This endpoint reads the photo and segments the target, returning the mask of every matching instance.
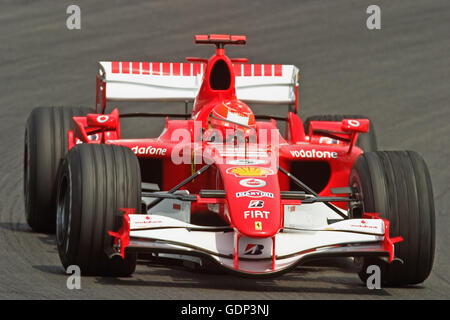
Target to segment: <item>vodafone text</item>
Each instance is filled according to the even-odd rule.
[[[165,148],[159,148],[151,146],[145,147],[143,147],[135,146],[131,148],[134,153],[137,154],[156,155],[165,155],[167,151],[167,149]]]
[[[338,157],[338,153],[333,151],[334,152],[328,151],[319,151],[321,150],[316,151],[315,149],[310,150],[306,150],[300,149],[302,150],[298,150],[290,151],[292,157],[297,158],[305,158],[332,159],[330,158],[337,159]]]

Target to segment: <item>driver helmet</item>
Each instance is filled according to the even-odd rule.
[[[249,106],[240,100],[231,100],[220,103],[213,108],[209,116],[209,129],[217,130],[221,133],[223,138],[227,139],[231,135],[238,133],[245,137],[253,134],[256,126],[255,117]]]

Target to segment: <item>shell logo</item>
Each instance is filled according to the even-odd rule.
[[[273,170],[269,169],[270,168],[256,167],[252,167],[247,166],[243,167],[234,167],[228,168],[226,172],[229,174],[233,174],[237,177],[267,177],[265,176],[270,175],[274,174]]]

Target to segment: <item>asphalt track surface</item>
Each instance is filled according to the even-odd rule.
[[[72,1],[35,1],[22,0],[0,2],[0,290],[0,299],[303,299],[448,299],[450,295],[449,215],[450,189],[450,54],[450,2],[446,0],[436,1],[263,1],[256,2],[230,1],[95,1],[75,1],[81,8],[81,30],[69,31],[66,27],[66,8]],[[367,114],[375,123],[380,149],[390,150],[405,149],[416,150],[426,159],[433,180],[437,226],[436,255],[432,274],[422,285],[406,288],[383,288],[379,290],[368,290],[360,281],[348,259],[301,267],[279,278],[264,280],[239,279],[225,274],[201,274],[179,267],[150,263],[140,263],[133,277],[116,279],[96,277],[82,277],[82,290],[67,290],[66,284],[67,277],[58,259],[54,235],[33,233],[25,222],[22,189],[23,144],[25,121],[32,108],[39,105],[77,105],[90,106],[94,105],[96,62],[100,60],[183,61],[185,56],[210,56],[214,50],[206,46],[193,46],[193,35],[199,33],[247,34],[248,46],[229,48],[229,56],[247,56],[252,63],[294,64],[301,69],[301,115],[336,113]],[[154,136],[162,129],[162,121],[147,120],[123,126],[129,136]],[[382,30],[371,31],[366,28],[366,7],[375,3],[381,6]],[[151,105],[155,112],[181,112],[184,106]],[[282,115],[287,109],[270,107],[267,112]],[[136,106],[140,111],[150,107]],[[123,110],[132,110],[122,104]]]

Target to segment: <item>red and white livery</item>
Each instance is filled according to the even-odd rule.
[[[133,266],[137,254],[163,255],[196,261],[202,266],[208,261],[236,274],[251,276],[278,275],[312,259],[331,257],[355,257],[358,261],[386,266],[408,264],[406,260],[415,258],[397,254],[397,247],[406,235],[401,232],[404,220],[391,221],[393,214],[383,207],[390,197],[391,190],[380,191],[380,183],[374,180],[384,178],[396,184],[378,163],[393,164],[396,156],[376,153],[371,122],[365,117],[312,118],[304,123],[298,115],[299,69],[294,65],[271,64],[249,64],[245,58],[230,59],[225,53],[225,46],[246,44],[246,36],[212,35],[196,35],[195,43],[216,45],[216,53],[208,59],[190,57],[186,63],[172,62],[101,61],[97,78],[96,110],[87,114],[73,116],[71,128],[65,132],[68,149],[57,180],[56,228],[59,251],[63,264],[79,264],[89,274],[131,274],[135,268],[123,269],[123,263]],[[177,101],[193,107],[191,113],[177,114],[138,113],[121,114],[117,108],[107,113],[108,104],[115,101]],[[139,139],[125,139],[121,137],[120,120],[135,117],[165,117],[165,128],[158,137]],[[287,117],[260,115],[256,112],[260,104],[289,106]],[[285,123],[285,134],[279,131],[279,123]],[[139,201],[123,200],[123,194]],[[92,242],[84,241],[85,237],[92,237]],[[79,208],[78,201],[86,205]]]

